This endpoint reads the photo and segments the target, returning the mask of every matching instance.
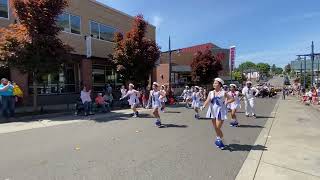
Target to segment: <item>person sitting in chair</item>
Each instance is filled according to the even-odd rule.
[[[95,100],[95,102],[98,108],[101,108],[104,113],[108,111],[109,111],[109,105],[106,101],[105,103],[103,96],[102,98],[102,93],[98,93],[98,95]]]

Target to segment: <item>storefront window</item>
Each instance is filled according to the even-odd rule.
[[[37,90],[38,88],[38,94],[56,94],[71,93],[75,93],[78,88],[79,84],[76,80],[75,65],[66,65],[63,71],[62,71],[58,73],[52,73],[47,75],[43,75],[38,81],[38,85]],[[29,90],[32,94],[33,92],[33,83],[32,79],[29,79]]]
[[[80,34],[81,34],[81,26],[80,28],[81,24],[81,20],[79,16],[70,15],[71,32],[71,33]]]
[[[100,38],[99,29],[99,24],[92,21],[91,20],[90,26],[91,36],[94,38],[99,39]]]
[[[0,0],[0,18],[9,18],[9,6],[8,1],[10,0]]]
[[[106,83],[107,84],[110,84],[114,89],[120,83],[118,79],[119,79],[117,73],[116,75],[114,68],[113,70],[110,66],[98,65],[93,65],[92,74],[93,72],[93,90],[97,92],[101,92],[104,91]]]

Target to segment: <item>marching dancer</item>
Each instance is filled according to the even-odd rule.
[[[161,94],[160,98],[161,102],[161,112],[164,112],[165,110],[165,104],[167,101],[167,99],[166,94],[167,94],[165,90],[165,86],[163,85],[162,84],[160,92]]]
[[[126,95],[119,99],[122,100],[128,97],[129,97],[129,101],[128,99],[129,105],[130,105],[132,110],[133,110],[133,116],[131,117],[135,118],[138,117],[138,113],[137,109],[136,109],[140,102],[139,101],[139,97],[138,99],[139,93],[140,92],[134,89],[134,86],[131,82],[129,85],[129,90],[128,90]]]
[[[163,93],[158,89],[159,85],[158,83],[154,82],[152,88],[151,92],[150,90],[151,103],[152,101],[153,114],[156,119],[155,125],[158,127],[162,127],[162,124],[160,118],[159,112],[159,108],[161,108],[161,102],[160,98],[161,96],[165,96],[165,94],[161,94]]]
[[[195,86],[194,90],[195,88],[195,90],[192,95],[192,106],[194,109],[196,113],[195,116],[196,119],[199,119],[200,118],[199,111],[199,110],[201,106],[201,100],[202,96],[200,90],[201,89],[197,86]]]
[[[230,91],[228,92],[229,96],[231,96],[234,100],[234,102],[230,103],[229,106],[231,110],[231,118],[232,120],[230,124],[231,127],[237,127],[239,124],[237,120],[236,114],[238,107],[239,109],[240,103],[240,96],[239,98],[240,94],[238,90],[237,92],[237,86],[234,84],[230,84]]]
[[[252,87],[252,83],[251,81],[247,81],[246,84],[247,85],[243,88],[242,93],[244,97],[245,106],[246,116],[249,117],[250,115],[251,114],[255,119],[256,117],[255,110],[254,105],[255,107],[255,98],[259,93],[259,92],[256,88]]]
[[[212,120],[213,126],[214,126],[217,137],[216,138],[215,145],[219,148],[224,150],[225,146],[222,139],[223,139],[223,133],[221,129],[223,124],[223,121],[227,119],[227,110],[226,105],[233,102],[235,100],[230,96],[222,89],[223,87],[224,81],[220,78],[216,78],[213,85],[214,89],[214,90],[210,92],[207,99],[201,109],[202,111],[206,106],[210,105],[207,114],[207,118],[213,119]]]

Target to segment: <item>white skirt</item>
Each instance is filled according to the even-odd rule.
[[[206,117],[211,119],[222,120],[226,120],[227,118],[227,108],[223,105],[224,106],[219,106],[215,104],[213,106],[211,103],[208,109]]]
[[[152,108],[154,109],[162,107],[161,106],[161,102],[159,101],[153,101],[152,104]]]
[[[239,103],[231,103],[230,106],[229,106],[231,110],[237,109],[236,110],[240,108],[241,108],[241,104]]]
[[[200,108],[201,106],[201,102],[199,101],[193,101],[192,103],[192,107],[195,108]]]

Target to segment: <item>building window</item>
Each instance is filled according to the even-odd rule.
[[[70,93],[74,93],[78,91],[79,87],[79,82],[76,82],[76,74],[77,76],[76,69],[77,68],[76,64],[66,64],[64,69],[58,73],[52,73],[45,75],[42,76],[38,81],[38,87],[37,85],[38,94],[57,94]],[[29,79],[29,89],[30,93],[33,93],[33,86],[32,79]]]
[[[93,37],[97,39],[113,42],[114,40],[114,34],[116,33],[116,29],[112,27],[98,23],[91,21],[90,24],[90,28],[92,37]]]
[[[63,30],[63,31],[76,34],[81,34],[81,20],[80,16],[70,15],[72,14],[66,13],[62,13],[58,18],[57,22],[58,26],[62,28]]]
[[[102,65],[93,65],[92,73],[93,77],[93,90],[96,92],[101,92],[105,90],[105,85],[108,84],[109,84],[114,88],[122,84],[122,82],[123,81],[119,80],[119,76],[116,73],[114,69],[111,68],[113,67]]]
[[[8,1],[10,0],[0,0],[0,18],[7,18],[8,20],[9,16],[9,3]]]
[[[99,30],[99,24],[94,22],[91,22],[90,25],[91,34],[93,38],[100,39],[100,36],[99,33],[100,35]]]

